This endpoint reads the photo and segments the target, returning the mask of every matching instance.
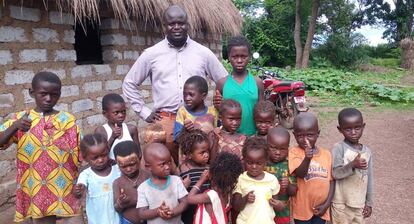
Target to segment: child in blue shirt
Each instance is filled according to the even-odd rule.
[[[112,189],[113,181],[118,178],[121,174],[117,165],[113,166],[109,157],[109,148],[106,139],[99,134],[91,134],[89,135],[85,135],[80,144],[81,152],[85,160],[89,163],[90,167],[81,172],[77,181],[74,191],[76,197],[81,198],[87,190],[86,205],[86,211],[88,219],[88,224],[120,224],[119,216],[114,207],[113,191]]]

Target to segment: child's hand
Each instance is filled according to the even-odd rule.
[[[352,166],[353,168],[362,169],[367,169],[368,167],[367,161],[363,158],[361,158],[361,154],[359,152],[358,154],[352,162]]]
[[[115,123],[114,126],[113,130],[111,131],[113,131],[111,137],[112,139],[116,139],[121,137],[122,135],[122,125],[121,127],[117,126],[119,125]]]
[[[272,198],[269,200],[269,204],[277,211],[279,211],[279,212],[284,210],[285,208],[285,203],[279,200]]]
[[[281,191],[286,191],[286,188],[287,190],[289,184],[289,180],[288,177],[283,177],[280,182]]]
[[[305,139],[306,143],[305,152],[305,157],[309,159],[312,159],[313,157],[313,149],[311,148],[311,144],[310,144],[308,139],[306,137]]]
[[[313,212],[315,216],[322,216],[324,213],[325,215],[325,213],[329,207],[329,205],[322,204],[322,205],[317,206],[313,208]]]
[[[127,206],[125,205],[128,205],[129,199],[125,193],[124,194],[124,190],[125,189],[121,188],[119,196],[117,200],[118,200],[118,205],[123,208]]]
[[[184,127],[187,131],[191,131],[194,130],[194,125],[192,121],[188,119],[185,119],[184,123]]]
[[[171,209],[167,206],[166,205],[164,200],[160,206],[159,206],[157,210],[157,214],[163,219],[168,219],[172,218],[173,213],[172,213]]]
[[[245,197],[247,199],[245,199],[247,203],[254,203],[255,199],[255,195],[253,190],[249,192]]]
[[[188,174],[187,176],[186,176],[183,178],[182,179],[183,184],[186,189],[191,185],[191,180]]]
[[[213,104],[216,109],[218,109],[219,108],[222,101],[223,97],[218,89],[217,91],[216,89],[215,95],[213,97]]]
[[[26,132],[30,129],[32,121],[31,120],[28,116],[29,116],[29,114],[26,110],[26,112],[21,118],[16,121],[15,121],[13,125],[19,130]]]
[[[203,184],[204,183],[209,180],[209,170],[207,169],[208,170],[204,170],[200,177],[200,181],[201,179]]]
[[[365,205],[365,206],[362,213],[364,218],[367,218],[371,216],[372,212],[372,207]]]
[[[80,183],[76,184],[73,188],[73,192],[76,198],[81,198],[83,196],[83,192],[84,192],[86,188],[84,184],[81,184]]]

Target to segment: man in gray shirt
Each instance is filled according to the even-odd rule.
[[[215,82],[229,74],[212,51],[200,44],[192,40],[187,34],[188,28],[188,22],[186,12],[178,6],[174,5],[168,8],[164,13],[163,22],[166,35],[165,39],[144,51],[134,64],[126,76],[123,83],[123,90],[124,94],[131,104],[132,109],[143,119],[149,123],[156,122],[160,122],[167,134],[167,146],[171,151],[174,158],[177,162],[178,154],[173,142],[173,128],[176,112],[183,103],[183,87],[185,82],[189,77],[197,75],[204,77],[208,77]],[[154,106],[152,110],[146,106],[138,88],[147,77],[150,77],[152,88],[152,95]]]

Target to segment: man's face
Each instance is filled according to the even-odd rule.
[[[188,25],[187,20],[187,16],[184,11],[181,10],[177,8],[170,8],[166,13],[164,20],[165,31],[168,39],[170,43],[174,45],[174,46],[183,44],[187,38]]]

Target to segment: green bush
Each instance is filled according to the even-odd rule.
[[[328,60],[334,67],[339,68],[352,69],[357,67],[361,63],[366,60],[367,53],[365,48],[363,47],[366,40],[363,36],[357,33],[334,33],[327,38],[326,42],[318,46],[313,52],[314,54],[314,58],[324,58]]]
[[[307,91],[317,96],[335,95],[336,99],[353,105],[368,102],[374,104],[380,104],[384,102],[414,103],[414,92],[412,88],[392,87],[387,86],[365,79],[361,79],[362,73],[348,72],[332,69],[308,69],[306,70],[292,70],[290,73],[284,72],[284,78],[304,81]]]
[[[364,46],[368,56],[372,58],[390,58],[399,59],[401,55],[401,49],[390,44],[380,44],[376,46],[367,46],[369,45]]]
[[[369,61],[371,64],[379,66],[386,67],[394,68],[399,67],[401,63],[400,64],[400,59],[394,58],[371,58]]]

